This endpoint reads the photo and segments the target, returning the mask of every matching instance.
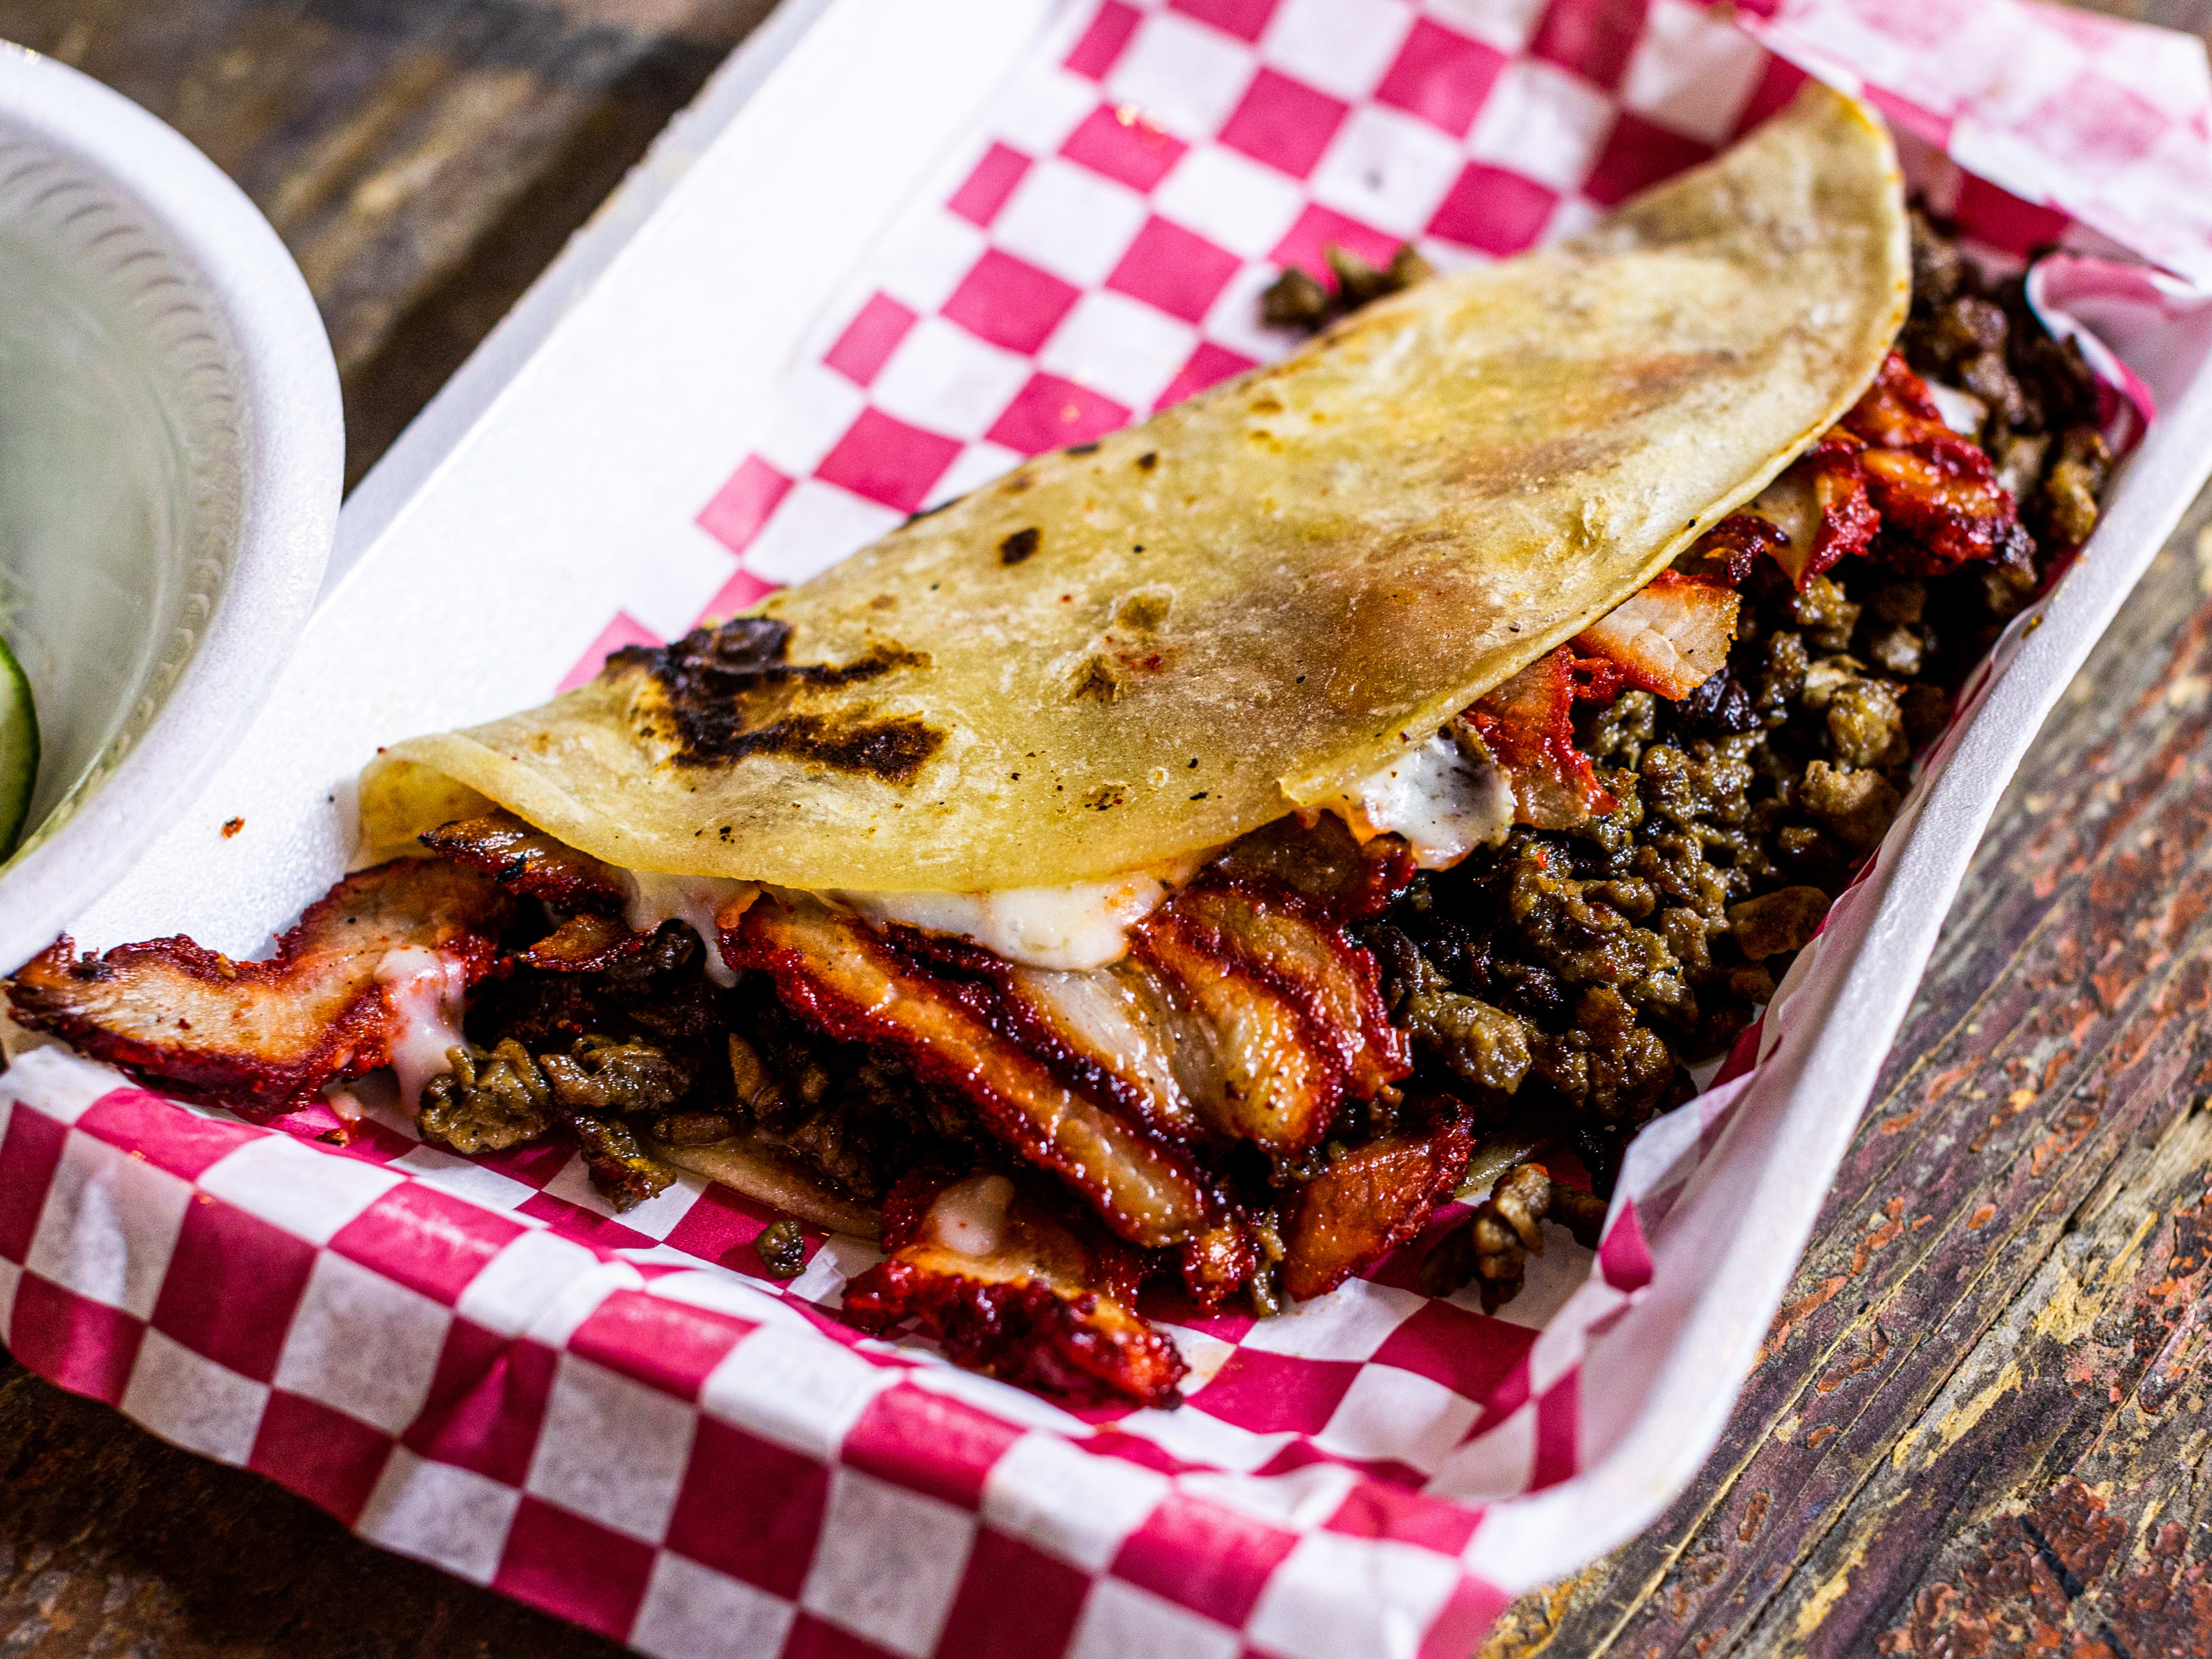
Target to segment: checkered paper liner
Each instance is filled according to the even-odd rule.
[[[1529,1495],[1565,1491],[1598,1453],[1586,1405],[1626,1385],[1582,1361],[1645,1291],[1668,1218],[1771,1065],[1734,1076],[1638,1138],[1595,1256],[1554,1236],[1522,1297],[1496,1316],[1413,1289],[1418,1245],[1333,1295],[1267,1322],[1158,1307],[1194,1367],[1189,1403],[1175,1413],[1068,1409],[946,1366],[921,1344],[866,1340],[836,1317],[839,1290],[875,1253],[848,1240],[816,1241],[796,1281],[767,1280],[750,1245],[769,1213],[693,1178],[616,1218],[567,1151],[539,1147],[469,1162],[420,1145],[394,1111],[342,1147],[321,1108],[264,1128],[162,1099],[58,1049],[39,1049],[0,1080],[0,1328],[24,1363],[198,1451],[272,1474],[371,1538],[660,1654],[1463,1655],[1532,1566],[1513,1535]],[[2185,274],[2212,268],[2191,212],[2209,199],[2211,88],[2193,41],[1990,0],[1788,3],[1726,18],[1679,0],[1190,0],[1075,6],[928,194],[835,301],[754,447],[708,502],[681,505],[733,557],[731,578],[704,614],[722,617],[1036,451],[1092,437],[1286,347],[1255,325],[1259,288],[1334,241],[1379,263],[1409,237],[1445,267],[1515,252],[1711,153],[1788,99],[1805,64],[1865,89],[1917,143],[1918,180],[1992,248],[2117,241]],[[1741,1059],[1767,1058],[1856,956],[1875,910],[1870,882],[1844,896]],[[2160,117],[2113,122],[2082,154],[2040,149],[2055,101],[2080,135],[2106,83]],[[1930,82],[2001,50],[2025,67],[1996,87]],[[572,678],[647,630],[619,615]]]

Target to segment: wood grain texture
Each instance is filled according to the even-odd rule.
[[[424,1566],[369,1548],[315,1509],[256,1475],[213,1464],[156,1441],[101,1405],[65,1395],[9,1364],[0,1375],[0,1654],[9,1659],[488,1659],[491,1656],[528,1656],[530,1659],[612,1659],[623,1650],[612,1644]]]
[[[307,274],[335,344],[345,398],[349,484],[358,478],[597,206],[713,69],[769,9],[770,0],[0,0],[0,36],[58,57],[120,88],[177,126],[235,178],[270,217]],[[314,1509],[254,1475],[216,1467],[162,1444],[117,1414],[59,1392],[0,1356],[0,1655],[8,1659],[74,1659],[90,1655],[452,1659],[514,1653],[564,1659],[618,1653],[612,1644],[443,1575],[370,1549]]]

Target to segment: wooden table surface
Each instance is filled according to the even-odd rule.
[[[1572,1580],[1519,1601],[1491,1635],[1483,1659],[1881,1654],[1935,1659],[2192,1659],[2212,1654],[2212,493],[2207,493],[2051,719],[1991,823],[1806,1256],[1721,1445],[1691,1489],[1644,1535]],[[364,471],[762,13],[768,0],[0,0],[0,33],[106,79],[183,130],[251,191],[299,258],[330,327],[345,390],[349,481]],[[316,1510],[258,1478],[183,1454],[0,1360],[0,1659],[612,1655],[610,1644],[356,1542]],[[2212,33],[2212,0],[2121,0],[2106,9]]]

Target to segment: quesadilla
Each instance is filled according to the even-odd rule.
[[[1464,1182],[1477,1210],[1426,1259],[1432,1288],[1502,1300],[1549,1217],[1589,1236],[1626,1138],[1691,1090],[1686,1063],[1726,1050],[1888,822],[1908,763],[1970,663],[2081,523],[2071,490],[2105,465],[2087,371],[1907,211],[1887,136],[1858,104],[1816,85],[1734,149],[1553,246],[1364,303],[1285,357],[1097,442],[1036,458],[740,617],[611,657],[597,680],[529,714],[393,745],[362,776],[361,865],[260,963],[230,963],[173,939],[79,959],[65,939],[15,977],[16,1018],[174,1086],[271,1114],[388,1064],[423,1137],[467,1153],[565,1135],[617,1208],[664,1191],[675,1165],[726,1182],[815,1229],[872,1235],[888,1255],[844,1287],[845,1316],[875,1331],[914,1322],[959,1361],[1061,1394],[1172,1403],[1184,1362],[1136,1307],[1141,1285],[1167,1279],[1200,1309],[1319,1297],[1414,1238]],[[802,1269],[798,1231],[779,1222],[754,1269]],[[1949,386],[1966,337],[1987,398]]]

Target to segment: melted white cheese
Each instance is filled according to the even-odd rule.
[[[1362,842],[1391,832],[1406,839],[1419,868],[1438,871],[1457,864],[1479,846],[1500,844],[1514,822],[1515,798],[1504,770],[1485,758],[1470,759],[1450,737],[1441,732],[1360,782],[1333,807]]]
[[[422,1088],[428,1079],[448,1069],[447,1052],[465,1042],[461,1029],[466,985],[465,966],[427,947],[413,946],[389,951],[380,960],[374,977],[398,1021],[389,1046],[389,1058],[406,1110],[418,1112]]]
[[[718,915],[733,909],[738,915],[759,894],[757,884],[733,879],[629,870],[624,872],[629,889],[623,919],[634,931],[651,931],[667,920],[680,920],[690,925],[702,940],[706,973],[716,983],[726,988],[735,985],[736,975],[723,961],[719,948]]]
[[[1006,1176],[992,1173],[971,1177],[945,1189],[933,1203],[925,1218],[922,1231],[941,1247],[957,1255],[981,1259],[994,1256],[1000,1248],[1006,1219],[1014,1193],[1013,1184]]]
[[[878,928],[896,922],[928,932],[964,937],[1011,962],[1047,969],[1079,970],[1106,966],[1127,954],[1128,928],[1141,921],[1194,874],[1200,860],[1185,858],[1102,882],[969,893],[836,891],[818,896],[850,908]]]
[[[1945,423],[1954,431],[1971,437],[1978,435],[1989,407],[1979,397],[1931,379],[1923,382],[1930,398]]]
[[[896,924],[966,939],[1015,964],[1062,974],[1110,966],[1127,954],[1129,931],[1195,875],[1207,855],[1198,854],[1097,882],[975,892],[823,891],[813,896],[856,914],[878,929]],[[1450,738],[1439,734],[1362,782],[1334,807],[1363,841],[1389,832],[1406,838],[1420,868],[1446,869],[1480,846],[1498,842],[1511,825],[1515,804],[1510,784],[1500,769],[1480,759],[1470,761]],[[732,921],[760,890],[754,884],[732,879],[629,871],[625,920],[635,929],[647,930],[672,917],[689,922],[708,945],[707,971],[721,986],[736,981],[716,949],[720,917]]]

